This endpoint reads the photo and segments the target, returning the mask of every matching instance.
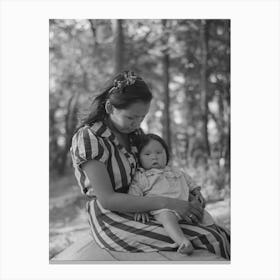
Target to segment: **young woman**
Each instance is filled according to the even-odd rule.
[[[145,252],[164,250],[176,250],[177,245],[167,234],[161,224],[154,221],[144,224],[134,220],[133,213],[140,213],[167,208],[175,211],[187,221],[193,225],[182,225],[185,234],[197,243],[197,247],[206,249],[212,252],[227,250],[224,235],[214,228],[203,228],[194,226],[201,220],[203,209],[201,205],[196,199],[190,202],[166,197],[139,197],[127,194],[131,182],[136,171],[137,163],[137,142],[142,132],[139,126],[149,110],[152,95],[146,83],[140,77],[129,71],[125,71],[114,77],[106,89],[94,99],[91,112],[74,135],[72,141],[71,154],[76,177],[83,193],[88,197],[87,210],[93,235],[97,243],[103,248],[116,251]]]

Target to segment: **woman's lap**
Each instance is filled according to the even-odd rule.
[[[100,247],[115,251],[130,252],[146,252],[170,250],[176,250],[177,245],[166,233],[161,224],[154,220],[153,220],[146,224],[135,221],[132,215],[112,212],[104,209],[96,200],[88,201],[87,209],[89,216],[89,220],[94,238]],[[229,255],[230,249],[228,232],[221,228],[215,225],[210,226],[196,225],[191,225],[184,222],[180,222],[181,227],[185,235],[192,243],[195,249],[204,249],[228,259],[229,259]]]

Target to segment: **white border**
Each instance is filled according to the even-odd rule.
[[[1,216],[0,279],[163,279],[279,279],[279,181],[279,30],[279,1],[261,1],[104,1],[1,1],[1,181]],[[232,80],[232,207],[232,265],[91,265],[50,265],[48,259],[48,18],[222,18],[231,19],[232,45]],[[263,221],[264,227],[258,227]],[[241,236],[247,236],[246,240]]]

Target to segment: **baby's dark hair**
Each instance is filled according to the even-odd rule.
[[[140,158],[140,154],[143,148],[152,140],[158,141],[163,147],[166,153],[166,159],[167,157],[166,165],[168,164],[169,160],[169,149],[165,141],[159,136],[155,134],[149,133],[151,134],[143,134],[139,140],[140,140],[138,146],[138,154]],[[139,161],[140,163],[140,160]]]

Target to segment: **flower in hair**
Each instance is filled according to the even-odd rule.
[[[129,71],[128,71],[124,73],[124,77],[126,82],[126,85],[131,85],[135,83],[137,76],[133,73],[135,72]]]
[[[124,79],[122,80],[115,79],[112,87],[109,92],[110,94],[114,92],[123,90],[126,86],[133,85],[135,82],[137,78],[137,76],[132,71],[131,71],[124,72],[124,76],[123,74]]]

